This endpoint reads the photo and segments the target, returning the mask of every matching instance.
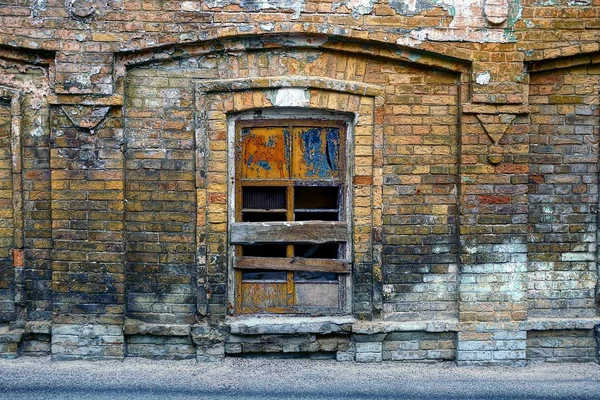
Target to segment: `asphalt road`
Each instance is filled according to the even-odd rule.
[[[219,364],[198,364],[194,361],[159,361],[128,359],[122,362],[112,361],[87,362],[75,361],[52,362],[47,358],[22,358],[15,360],[0,360],[0,399],[63,399],[213,399],[414,399],[418,400],[431,399],[600,399],[600,366],[596,364],[535,364],[522,368],[496,367],[457,367],[451,363],[427,364],[409,364],[393,363],[371,364],[341,363],[327,360],[229,359]]]

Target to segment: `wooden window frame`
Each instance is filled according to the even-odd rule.
[[[341,314],[346,310],[346,295],[351,269],[349,258],[351,233],[349,227],[349,194],[350,190],[348,168],[348,122],[337,119],[262,119],[258,120],[240,119],[234,121],[234,189],[234,220],[230,224],[230,245],[234,246],[233,257],[235,312],[239,314],[258,313],[291,314]],[[242,174],[241,139],[242,128],[267,127],[289,127],[291,133],[294,127],[339,128],[339,148],[338,177],[325,179],[294,178],[289,170],[287,179],[244,179]],[[284,271],[288,274],[285,284],[287,303],[285,307],[243,307],[242,302],[242,271],[254,269],[280,271]],[[242,222],[242,187],[278,186],[286,188],[286,210],[277,210],[286,214],[286,222]],[[294,189],[301,186],[338,186],[338,221],[294,221]],[[294,304],[295,289],[294,274],[298,271],[321,272],[338,274],[338,307],[299,307]],[[335,259],[305,258],[294,256],[294,243],[341,243],[339,256]],[[242,245],[258,243],[265,244],[286,244],[286,257],[266,257],[242,256]],[[289,166],[293,161],[293,157],[289,158]]]

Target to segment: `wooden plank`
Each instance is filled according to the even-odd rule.
[[[329,259],[292,258],[252,257],[235,257],[234,269],[253,269],[272,270],[295,271],[333,272],[334,273],[350,273],[350,266],[348,262],[343,260]]]
[[[335,308],[339,307],[339,286],[337,282],[335,284],[323,283],[306,283],[296,283],[295,305],[299,307],[322,307]]]
[[[236,244],[275,243],[313,243],[317,244],[331,242],[347,242],[348,238],[347,223],[335,221],[329,222],[317,221],[319,222],[307,221],[294,221],[292,222],[257,222],[233,223],[230,230],[231,236],[231,243]]]
[[[250,283],[242,282],[241,286],[242,294],[242,308],[260,308],[283,307],[287,306],[287,283],[264,283],[254,282]]]

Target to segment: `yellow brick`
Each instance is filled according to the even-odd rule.
[[[432,207],[432,213],[435,214],[444,215],[448,214],[448,206],[446,205],[436,205]]]

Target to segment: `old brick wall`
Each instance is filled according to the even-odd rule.
[[[0,229],[0,319],[3,321],[10,321],[14,319],[14,269],[12,257],[14,225],[13,204],[12,171],[11,142],[11,112],[10,101],[2,101],[0,104],[0,183]]]
[[[100,129],[89,130],[75,128],[67,113],[77,121],[76,111],[68,107],[52,107],[50,114],[52,129],[51,140],[52,230],[53,248],[52,261],[53,320],[58,323],[97,322],[109,324],[120,323],[123,316],[124,293],[123,204],[123,172],[122,133],[119,116],[109,114]]]
[[[383,310],[386,319],[431,320],[457,318],[457,289],[458,139],[458,97],[459,83],[456,75],[440,71],[409,69],[403,65],[386,67],[378,77],[385,80],[387,91],[384,117],[383,218]]]
[[[127,86],[128,99],[125,108],[125,191],[126,211],[125,215],[127,315],[132,318],[144,320],[148,322],[193,323],[196,309],[196,236],[195,149],[193,126],[193,86],[184,69],[167,66],[163,68],[149,67],[136,69],[128,75]]]
[[[47,117],[48,107],[45,98],[48,93],[48,60],[40,56],[32,56],[4,51],[0,66],[0,81],[2,153],[2,277],[3,297],[11,301],[9,320],[13,320],[24,311],[30,319],[49,319],[51,310],[51,286],[50,252],[52,247],[50,239],[51,218],[50,211],[49,157],[48,144],[49,130]],[[26,262],[28,268],[22,268]]]
[[[546,331],[530,331],[527,336],[528,358],[533,361],[560,362],[592,362],[596,361],[597,353],[594,351],[595,341],[594,335],[592,330],[548,330]]]
[[[530,145],[531,160],[529,175],[529,248],[528,291],[529,315],[533,317],[555,317],[596,316],[597,253],[598,160],[599,70],[597,66],[580,66],[536,73],[531,75],[529,101],[532,106]]]
[[[276,113],[293,106],[314,114],[338,112],[353,120],[353,142],[350,150],[353,247],[347,314],[369,325],[344,327],[336,346],[319,338],[331,334],[326,325],[299,325],[304,336],[285,342],[289,327],[265,324],[278,348],[330,349],[340,359],[456,359],[460,364],[523,363],[528,359],[565,360],[579,352],[591,360],[589,333],[598,322],[597,204],[598,180],[599,1],[475,0],[398,0],[298,1],[194,0],[190,1],[0,0],[0,321],[11,329],[1,353],[52,353],[57,357],[123,357],[128,351],[136,356],[212,359],[224,355],[233,294],[228,236],[229,213],[227,128],[234,116],[260,109]],[[303,93],[300,103],[278,100],[278,93]],[[557,351],[538,350],[551,342]]]

